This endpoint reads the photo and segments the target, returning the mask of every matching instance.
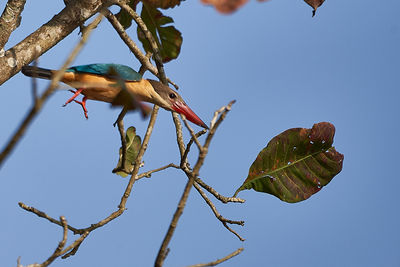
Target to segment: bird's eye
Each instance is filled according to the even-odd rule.
[[[171,94],[170,92],[169,97],[172,99],[176,98],[176,94],[172,93]]]

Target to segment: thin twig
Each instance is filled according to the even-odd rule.
[[[138,72],[139,72],[139,74],[143,76],[144,74],[148,69],[146,65],[142,64]],[[150,60],[153,54],[150,52],[146,52],[146,55],[145,56],[148,62],[151,64]]]
[[[150,61],[148,59],[145,54],[144,55],[136,44],[129,36],[125,31],[123,27],[114,15],[108,10],[104,13],[106,17],[110,23],[114,28],[116,30],[120,37],[125,43],[138,60],[141,62],[142,66],[143,66],[156,76],[160,78],[159,73],[156,67],[152,65]],[[179,86],[177,85],[168,78],[167,77],[167,81],[177,89],[179,89]]]
[[[221,202],[225,204],[230,202],[243,203],[245,202],[245,200],[240,198],[227,197],[223,196],[216,191],[215,189],[208,185],[203,181],[199,178],[196,178],[195,182],[198,184],[210,193],[217,199],[221,201]]]
[[[181,115],[181,117],[186,127],[190,133],[192,137],[192,138],[195,142],[200,151],[202,150],[202,146],[199,141],[195,133],[194,132],[194,131],[190,126],[187,121],[185,117]]]
[[[113,220],[120,216],[125,211],[126,203],[129,197],[132,190],[133,185],[136,180],[136,176],[138,172],[141,165],[140,163],[147,148],[150,137],[153,130],[156,119],[158,113],[159,107],[155,105],[153,109],[147,129],[145,135],[143,139],[142,145],[136,158],[130,179],[123,195],[121,198],[120,204],[118,205],[118,209],[102,220],[86,228],[80,229],[80,233],[88,231],[90,232],[98,228],[103,226]]]
[[[61,216],[60,219],[61,223],[63,227],[63,237],[61,241],[59,243],[56,249],[52,255],[44,262],[39,266],[43,267],[46,267],[52,263],[55,259],[61,255],[62,255],[61,253],[65,245],[67,240],[68,226],[67,222],[64,216]]]
[[[88,27],[82,37],[80,41],[75,47],[63,65],[61,69],[55,72],[54,76],[50,84],[43,94],[37,100],[31,109],[14,134],[10,139],[0,155],[0,169],[4,162],[5,158],[11,153],[15,146],[20,140],[33,120],[41,110],[44,104],[52,94],[57,86],[63,75],[65,71],[78,54],[87,40],[91,32],[100,22],[102,18],[102,15],[99,15]]]
[[[112,213],[107,217],[97,223],[93,224],[87,228],[79,229],[69,226],[68,225],[68,229],[74,232],[74,234],[81,234],[81,237],[77,239],[74,243],[62,251],[60,255],[67,253],[61,258],[65,258],[74,255],[83,241],[89,234],[91,232],[100,227],[101,227],[120,216],[125,210],[127,199],[129,198],[133,185],[136,180],[136,176],[138,172],[141,165],[140,163],[147,148],[148,143],[155,123],[158,111],[158,106],[154,106],[153,111],[151,115],[148,127],[144,137],[142,145],[137,156],[132,174],[128,184],[122,197],[119,205],[117,210]],[[43,212],[31,207],[29,207],[22,203],[18,203],[22,208],[48,220],[53,223],[60,225],[62,223],[52,218]],[[68,253],[66,252],[71,251]]]
[[[123,120],[124,117],[128,111],[128,110],[129,109],[124,106],[117,118],[117,119],[113,124],[114,128],[118,123],[118,122]]]
[[[226,107],[215,124],[210,130],[206,138],[205,144],[203,145],[196,163],[194,167],[192,172],[188,173],[187,171],[186,173],[189,179],[184,189],[184,191],[178,204],[172,220],[170,224],[167,232],[162,243],[156,258],[155,267],[161,267],[166,257],[166,253],[168,245],[173,235],[176,228],[178,222],[182,214],[188,198],[191,189],[194,183],[195,179],[198,175],[199,171],[203,164],[206,156],[208,152],[208,148],[217,128],[224,119],[227,113],[230,109],[234,102],[235,101],[231,101]]]
[[[120,169],[125,170],[125,162],[127,150],[125,133],[123,119],[119,120],[117,120],[118,130],[120,134],[121,142],[122,155],[121,158],[121,164]]]
[[[62,222],[51,217],[46,214],[46,213],[39,210],[33,207],[28,206],[25,204],[21,202],[19,202],[18,205],[23,209],[27,211],[35,214],[39,217],[46,219],[52,223],[56,224],[60,226],[63,226]],[[79,234],[80,232],[80,230],[68,225],[68,229],[72,231],[75,234]]]
[[[177,142],[179,150],[182,159],[185,151],[185,146],[183,138],[182,130],[182,126],[177,112],[171,112],[172,116],[176,131]],[[186,161],[186,160],[187,159],[183,160]]]
[[[194,186],[209,206],[218,220],[220,220],[224,227],[238,237],[240,241],[246,241],[241,236],[227,225],[228,223],[231,224],[235,224],[239,225],[244,226],[244,221],[236,221],[227,219],[222,216],[217,210],[215,206],[209,199],[199,185],[195,183]]]
[[[178,169],[180,168],[180,167],[172,163],[169,164],[164,166],[156,169],[154,169],[150,171],[145,172],[141,174],[137,175],[136,180],[138,180],[144,177],[150,178],[152,173],[158,172],[171,167]]]
[[[184,149],[184,152],[181,158],[181,167],[184,171],[188,170],[186,171],[190,171],[185,168],[186,166],[187,168],[186,163],[188,154],[190,151],[191,145],[193,144],[194,140],[193,136],[189,141],[187,145],[186,144],[186,149]],[[195,134],[195,138],[196,136],[197,138],[206,133],[207,131],[208,130],[204,129],[199,132]]]
[[[64,259],[69,257],[70,256],[75,255],[75,254],[85,238],[89,235],[90,232],[88,231],[86,231],[77,239],[69,246],[62,251],[61,254],[62,255],[64,255],[60,258]],[[69,251],[71,252],[68,252]]]
[[[162,61],[160,54],[160,49],[157,44],[151,32],[150,32],[140,16],[128,5],[127,5],[125,1],[120,0],[116,2],[120,7],[124,9],[133,19],[144,34],[150,45],[151,46],[154,57],[158,71],[159,75],[158,76],[162,83],[166,85],[168,85],[168,83],[164,69]]]
[[[198,264],[187,266],[190,267],[202,267],[215,266],[234,257],[241,253],[244,249],[245,248],[239,248],[230,254],[220,259],[218,259],[212,262],[200,264]]]

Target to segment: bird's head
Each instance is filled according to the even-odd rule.
[[[165,109],[176,112],[185,116],[189,121],[202,127],[208,130],[208,126],[190,109],[180,95],[169,87],[157,81],[148,79],[148,80],[154,89],[161,99],[155,99],[154,103]]]

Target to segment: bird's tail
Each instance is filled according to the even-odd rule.
[[[51,80],[52,79],[53,71],[49,69],[40,68],[35,66],[25,66],[23,67],[22,68],[22,73],[27,76],[31,77],[35,77],[45,79]]]

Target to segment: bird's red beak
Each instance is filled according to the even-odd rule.
[[[193,123],[198,125],[206,129],[210,129],[209,128],[193,111],[184,103],[175,102],[173,105],[173,110],[183,115],[190,121]]]

